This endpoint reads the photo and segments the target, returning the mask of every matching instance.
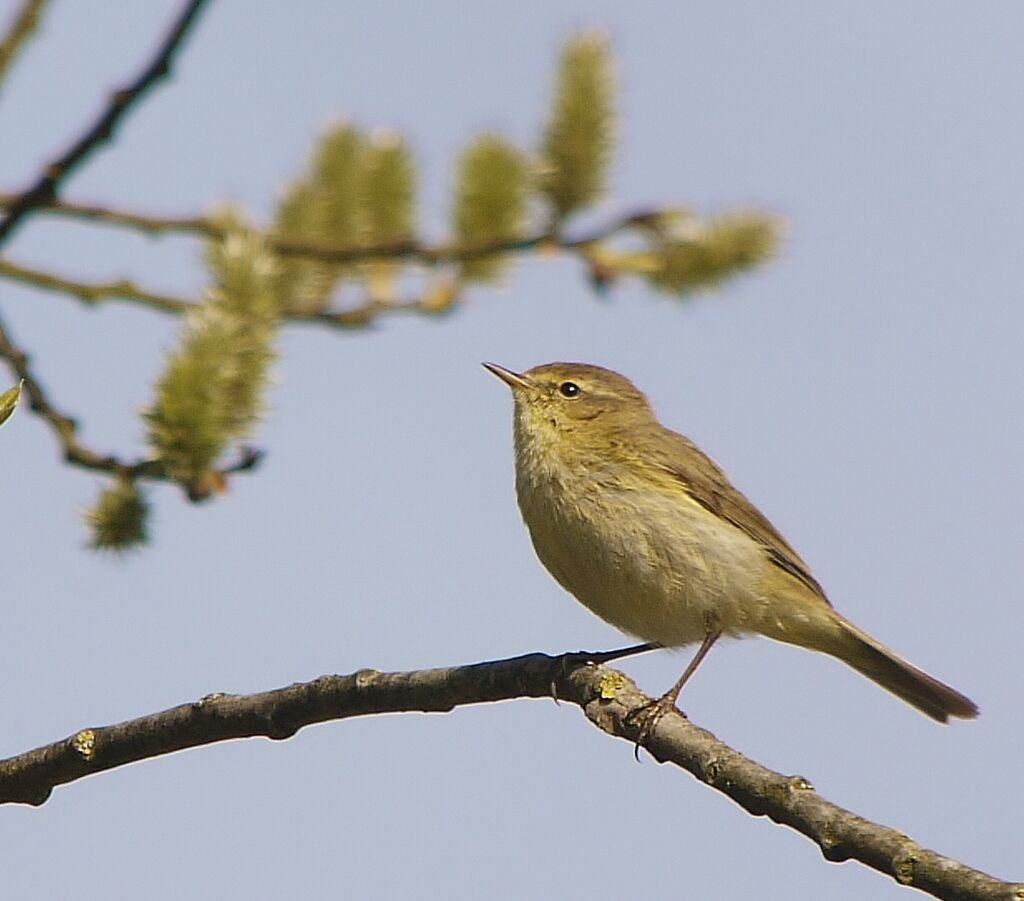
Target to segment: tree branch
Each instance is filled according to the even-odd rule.
[[[587,655],[569,654],[554,657],[538,653],[502,660],[458,667],[396,673],[362,670],[346,676],[323,676],[313,681],[250,695],[213,694],[194,702],[112,726],[84,729],[64,740],[0,761],[0,803],[43,804],[55,787],[121,765],[219,741],[256,736],[283,739],[314,723],[382,713],[449,711],[458,706],[524,697],[554,697],[578,704],[590,721],[609,734],[634,743],[638,738],[637,713],[652,701],[618,671],[585,663]],[[779,774],[749,759],[675,712],[663,717],[643,745],[659,761],[673,763],[734,800],[750,813],[789,826],[817,843],[826,859],[835,862],[853,859],[938,898],[1019,901],[1024,897],[1024,883],[1009,884],[923,847],[896,830],[871,822],[820,797],[804,777]]]
[[[22,265],[0,257],[0,278],[6,278],[46,291],[70,295],[91,307],[103,301],[115,300],[173,315],[185,314],[199,307],[199,303],[182,298],[151,291],[128,279],[94,282],[80,281]],[[423,297],[397,300],[380,300],[369,297],[361,303],[341,310],[289,311],[282,314],[282,319],[289,322],[318,324],[342,330],[366,329],[383,315],[414,314],[434,316],[450,312],[458,300],[457,286],[444,281]]]
[[[133,83],[111,94],[107,106],[93,123],[63,155],[48,165],[33,186],[24,192],[8,207],[6,216],[0,223],[0,245],[13,234],[16,227],[28,214],[56,198],[62,182],[99,146],[112,138],[121,120],[154,85],[168,76],[175,56],[208,0],[189,0],[184,7],[151,61]]]
[[[668,210],[642,210],[621,215],[608,223],[572,238],[545,229],[533,231],[521,236],[471,244],[453,243],[432,243],[418,239],[410,239],[374,245],[334,245],[286,240],[267,234],[267,247],[280,256],[301,258],[323,262],[341,263],[380,259],[404,258],[430,265],[475,259],[492,255],[537,250],[555,250],[582,254],[589,246],[634,229],[649,228],[674,211]],[[38,205],[39,211],[64,217],[130,228],[151,235],[170,233],[192,234],[210,238],[222,238],[228,232],[213,219],[206,217],[162,217],[92,205],[62,201],[52,198]],[[0,208],[9,208],[18,200],[18,195],[0,192]]]
[[[12,19],[9,29],[0,43],[0,84],[4,80],[15,58],[37,29],[46,0],[25,0],[21,8]]]

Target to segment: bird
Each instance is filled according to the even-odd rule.
[[[661,424],[646,396],[625,377],[609,369],[585,363],[554,362],[519,373],[493,363],[482,365],[510,387],[514,400],[515,485],[518,504],[538,558],[562,587],[607,623],[654,646],[674,648],[700,643],[697,653],[673,687],[653,703],[648,728],[675,706],[681,689],[719,637],[761,636],[832,655],[938,722],[978,716],[974,701],[918,668],[837,612],[803,559],[757,507],[732,484],[723,469],[689,439]]]

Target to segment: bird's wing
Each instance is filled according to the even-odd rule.
[[[744,532],[764,548],[772,563],[796,578],[827,602],[827,597],[805,562],[754,504],[732,485],[724,471],[712,460],[684,436],[671,432],[672,441],[657,461],[660,468],[681,482],[689,495],[712,513]]]

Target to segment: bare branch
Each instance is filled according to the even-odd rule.
[[[7,33],[0,42],[0,84],[4,80],[14,60],[37,29],[46,0],[26,0],[12,19]]]
[[[127,764],[215,742],[257,736],[285,740],[306,725],[373,714],[403,712],[447,712],[458,706],[527,697],[555,697],[578,704],[590,720],[607,733],[634,742],[638,739],[637,713],[652,701],[619,671],[584,663],[588,655],[570,654],[554,657],[540,653],[460,667],[393,673],[364,670],[345,676],[323,676],[313,681],[251,695],[214,694],[188,704],[112,726],[82,729],[71,737],[0,762],[0,803],[43,804],[56,786]],[[779,774],[752,761],[675,712],[664,717],[643,744],[657,760],[675,764],[732,799],[753,815],[767,816],[815,841],[828,861],[857,860],[902,883],[940,898],[1021,901],[1024,885],[1004,882],[925,848],[893,829],[867,820],[824,799],[804,777]]]
[[[106,107],[100,115],[62,156],[45,167],[35,184],[23,193],[8,208],[6,216],[0,223],[0,245],[10,237],[21,220],[34,210],[56,198],[62,182],[98,147],[111,139],[122,119],[153,86],[168,76],[175,56],[208,0],[188,0],[152,60],[134,82],[112,94]]]

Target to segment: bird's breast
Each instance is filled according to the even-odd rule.
[[[606,464],[575,471],[570,467],[547,471],[521,467],[516,481],[519,504],[538,557],[559,583],[596,614],[627,633],[671,647],[700,641],[712,626],[734,633],[748,632],[762,602],[757,596],[758,580],[768,565],[762,549],[748,535],[717,517],[684,492],[683,486],[646,482],[626,466]]]

